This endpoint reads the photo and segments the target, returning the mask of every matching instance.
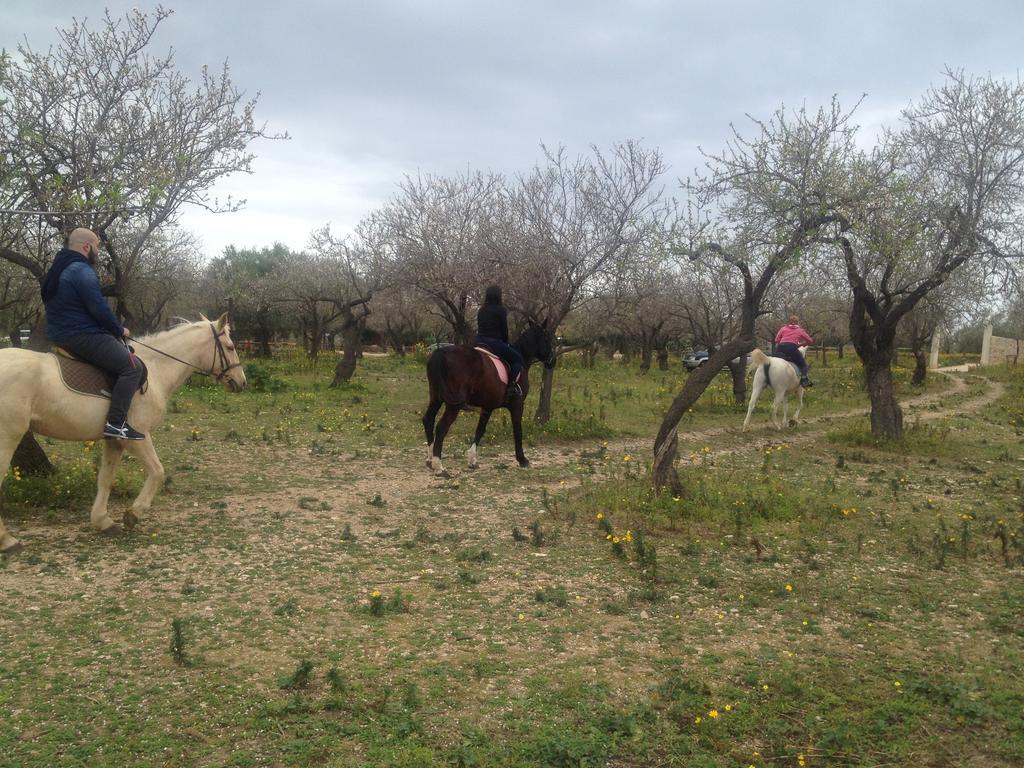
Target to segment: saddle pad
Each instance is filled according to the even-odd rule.
[[[90,364],[58,353],[53,353],[58,362],[61,378],[64,384],[69,390],[81,394],[109,399],[114,380],[113,376]]]
[[[508,385],[508,379],[509,377],[507,364],[499,357],[487,349],[482,347],[474,347],[475,350],[481,353],[492,362],[500,379],[503,384]]]
[[[91,364],[73,357],[65,350],[61,348],[55,348],[59,350],[51,353],[56,357],[62,382],[69,390],[81,394],[110,399],[112,389],[116,380],[115,376]],[[148,381],[148,369],[141,359],[135,356],[135,361],[143,368],[137,392],[146,392]]]

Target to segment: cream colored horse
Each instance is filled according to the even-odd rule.
[[[753,379],[751,396],[747,413],[741,430],[746,431],[758,399],[765,388],[769,386],[773,389],[775,396],[771,411],[772,422],[780,430],[789,425],[787,395],[796,392],[799,402],[792,422],[797,423],[802,407],[804,389],[800,384],[800,376],[796,366],[783,358],[766,356],[760,349],[754,349],[751,354],[750,368],[756,368]],[[783,421],[779,423],[778,414],[780,403],[783,410]],[[801,345],[800,350],[803,355],[807,349]]]
[[[229,333],[230,329],[225,314],[214,323],[206,319],[195,323],[186,323],[168,331],[144,338],[150,349],[139,343],[135,345],[137,354],[148,367],[148,389],[143,393],[136,393],[129,412],[129,423],[148,437],[141,441],[103,440],[103,458],[98,472],[97,493],[91,512],[91,522],[98,531],[109,531],[117,526],[106,510],[113,481],[124,451],[128,451],[142,463],[147,477],[130,510],[124,511],[123,522],[130,530],[150,506],[164,478],[164,470],[153,446],[152,433],[162,421],[171,396],[196,371],[212,375],[233,392],[245,387],[246,380]],[[64,387],[54,355],[12,348],[0,350],[0,480],[2,484],[13,454],[23,435],[28,431],[63,440],[80,441],[100,440],[109,404],[106,399],[74,393]],[[20,542],[11,535],[0,520],[0,554],[20,549]]]

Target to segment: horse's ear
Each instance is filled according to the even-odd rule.
[[[220,316],[216,322],[216,330],[219,332],[223,331],[228,324],[229,320],[227,311]]]
[[[547,329],[548,323],[548,318],[545,318],[541,326],[542,329]]]
[[[200,313],[200,317],[202,322],[210,322],[209,320],[204,314]]]

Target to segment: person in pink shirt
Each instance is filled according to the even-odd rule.
[[[801,377],[800,383],[805,389],[813,386],[808,377],[809,367],[804,356],[798,347],[813,345],[813,340],[800,324],[799,316],[791,315],[788,319],[788,323],[781,328],[776,335],[774,356],[782,358],[796,365],[800,371]]]

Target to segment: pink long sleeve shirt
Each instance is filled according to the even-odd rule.
[[[813,344],[813,340],[805,330],[800,325],[794,324],[787,324],[779,330],[775,339],[775,344],[778,345],[784,343],[793,343],[798,346],[809,345]]]

